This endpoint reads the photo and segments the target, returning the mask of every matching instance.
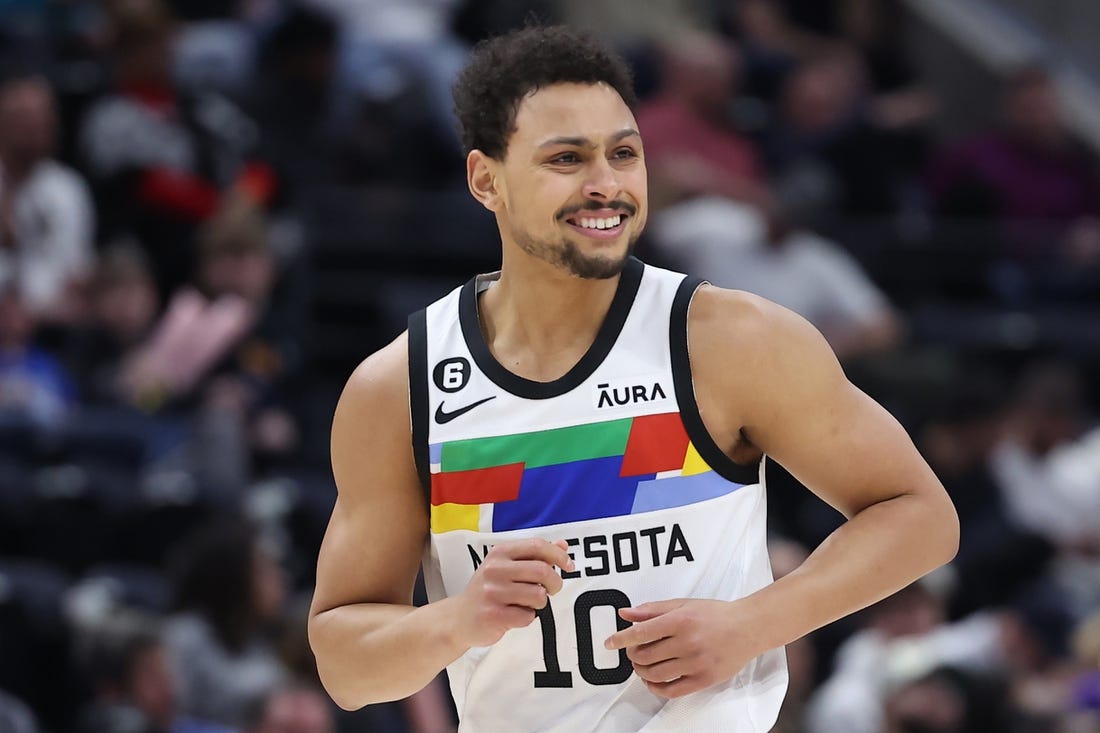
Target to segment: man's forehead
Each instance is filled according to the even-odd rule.
[[[605,84],[571,84],[555,85],[537,90],[523,99],[517,110],[513,140],[527,146],[538,146],[552,138],[582,138],[595,142],[607,140],[626,130],[637,130],[637,123],[629,108],[613,88]]]

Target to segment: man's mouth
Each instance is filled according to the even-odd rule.
[[[587,236],[601,239],[614,238],[622,231],[630,214],[620,211],[582,211],[565,219],[566,223]]]

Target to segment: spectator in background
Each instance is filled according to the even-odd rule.
[[[193,236],[198,225],[213,215],[233,195],[264,203],[274,194],[275,180],[270,168],[249,159],[258,138],[256,126],[225,98],[214,94],[181,95],[171,76],[175,22],[161,0],[110,0],[107,5],[112,31],[111,49],[117,77],[115,91],[96,102],[88,111],[81,132],[82,152],[97,192],[105,236],[134,232],[147,249],[162,295],[169,293],[192,273],[194,263]]]
[[[257,534],[240,520],[227,519],[199,529],[180,546],[172,564],[175,614],[168,624],[166,637],[173,662],[180,675],[180,707],[188,714],[233,726],[242,725],[247,712],[284,682],[286,674],[269,637],[269,631],[280,619],[286,592],[284,577],[274,557],[263,547]]]
[[[697,195],[714,195],[759,204],[767,199],[762,162],[752,142],[736,129],[732,115],[732,106],[740,74],[741,62],[737,49],[718,36],[700,33],[679,35],[663,49],[662,79],[657,95],[641,106],[637,116],[639,128],[646,141],[646,155],[650,181],[650,195],[655,209]]]
[[[302,365],[300,303],[291,283],[282,282],[270,243],[268,221],[255,207],[237,206],[226,210],[205,227],[200,238],[200,263],[197,281],[198,289],[214,308],[223,303],[242,302],[252,316],[247,327],[229,348],[215,375],[222,405],[233,410],[249,436],[249,446],[257,455],[275,460],[293,450],[298,442],[298,426],[284,403],[284,391]],[[216,398],[208,391],[205,399],[208,403]]]
[[[1065,362],[1034,363],[1024,370],[1013,393],[1006,426],[990,457],[991,471],[998,483],[1009,517],[1016,526],[1038,534],[1059,550],[1050,574],[1068,612],[1079,617],[1100,605],[1100,433],[1086,407],[1085,387],[1077,370]]]
[[[33,715],[29,709],[18,700],[0,690],[0,731],[7,733],[38,733],[39,729]]]
[[[88,631],[82,650],[83,662],[94,698],[81,717],[81,732],[86,733],[231,733],[227,728],[180,716],[178,710],[177,685],[159,629],[154,621],[130,612],[124,612],[102,621],[98,627]]]
[[[88,306],[87,323],[73,338],[69,360],[80,385],[83,402],[99,406],[116,406],[133,402],[133,396],[124,392],[121,377],[124,364],[129,360],[131,352],[139,347],[152,333],[160,307],[156,287],[147,259],[136,243],[118,239],[104,250],[88,288]]]
[[[330,13],[342,30],[338,78],[339,94],[338,107],[357,119],[363,108],[401,106],[402,123],[414,126],[423,131],[425,143],[433,146],[444,144],[454,156],[459,154],[459,145],[453,117],[450,88],[466,59],[467,49],[451,31],[451,21],[459,0],[303,0],[303,4]],[[446,172],[448,163],[437,169]],[[406,156],[415,151],[404,150]]]
[[[917,432],[917,446],[941,479],[956,505],[962,528],[960,550],[952,565],[959,578],[950,609],[953,619],[965,616],[981,609],[1006,605],[1038,584],[1047,570],[1054,551],[1054,545],[1041,535],[1021,525],[1010,516],[999,485],[990,469],[990,456],[1004,428],[1003,392],[995,376],[972,365],[963,365],[951,381],[947,398],[938,405],[932,400],[931,412]]]
[[[707,272],[715,285],[751,291],[799,313],[821,331],[842,361],[891,350],[901,344],[902,326],[887,298],[866,275],[855,260],[837,244],[813,233],[799,223],[808,215],[802,195],[793,188],[779,189],[775,203],[762,210],[726,199],[703,197],[667,209],[655,218],[652,239],[663,255],[690,273]]]
[[[833,203],[844,214],[862,216],[889,215],[899,210],[910,176],[893,130],[886,127],[873,115],[866,68],[860,54],[850,46],[838,44],[803,61],[786,79],[780,98],[776,120],[767,132],[765,143],[769,165],[774,174],[782,178],[806,168],[817,170],[831,181]]]
[[[934,577],[930,575],[862,612],[863,627],[844,642],[836,654],[832,675],[814,692],[806,712],[806,730],[810,733],[880,733],[886,729],[890,693],[943,665],[958,666],[978,674],[995,673],[1008,656],[1004,640],[1007,628],[1015,628],[1011,620],[994,613],[979,614],[952,624],[945,624],[944,589],[934,587]]]
[[[884,733],[980,733],[1012,730],[1007,707],[1003,703],[1004,685],[976,674],[944,665],[916,678],[904,680],[888,693],[884,706]],[[1001,696],[993,700],[993,691]]]
[[[333,178],[332,168],[339,162],[334,156],[332,96],[338,52],[339,30],[334,21],[325,13],[305,7],[293,7],[280,18],[264,37],[260,46],[258,72],[244,100],[251,117],[264,122],[260,129],[262,157],[273,165],[282,183],[279,203],[293,207],[314,187]]]
[[[10,280],[0,283],[0,409],[11,410],[39,423],[56,424],[64,418],[75,402],[75,389],[68,374],[56,357],[34,345],[34,339],[39,324],[35,316],[27,307],[16,283]]]
[[[13,76],[0,82],[0,279],[16,278],[28,308],[38,317],[51,322],[72,323],[79,319],[80,288],[93,266],[94,211],[88,187],[76,172],[52,159],[56,143],[58,123],[53,93],[47,81],[40,76]]]
[[[727,26],[743,49],[745,60],[745,88],[747,93],[771,104],[777,101],[786,78],[803,60],[823,51],[830,43],[829,39],[799,28],[789,20],[780,0],[734,0],[724,4],[723,24]]]
[[[1013,301],[1035,297],[1090,297],[1096,284],[1100,251],[1100,182],[1095,159],[1072,134],[1066,122],[1054,80],[1043,66],[1029,64],[1008,73],[1003,82],[1001,124],[944,149],[931,163],[925,179],[937,212],[946,217],[991,218],[1003,243],[1002,257],[1022,264],[1011,269],[1011,279],[1001,281],[1002,296]]]
[[[324,693],[315,688],[300,686],[279,688],[264,699],[242,728],[242,733],[333,733],[335,726],[332,704]]]

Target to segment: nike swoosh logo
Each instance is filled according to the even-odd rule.
[[[445,411],[442,403],[438,406],[434,416],[437,424],[445,424],[461,416],[475,408],[493,399],[497,396],[494,395],[469,404],[449,412]]]

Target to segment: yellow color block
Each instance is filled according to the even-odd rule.
[[[693,443],[689,442],[688,448],[685,457],[682,471],[682,475],[686,476],[700,474],[712,470],[710,466],[704,461],[697,451]]]
[[[430,519],[432,532],[437,534],[462,529],[478,531],[479,525],[480,505],[468,505],[452,503],[445,503],[438,505],[432,505]]]

